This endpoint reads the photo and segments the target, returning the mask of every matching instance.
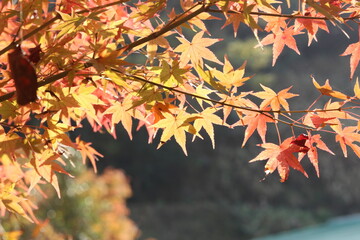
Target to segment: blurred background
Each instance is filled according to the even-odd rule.
[[[81,131],[77,131],[74,136],[80,134],[84,140],[92,142],[94,147],[105,156],[98,163],[100,171],[99,176],[84,168],[78,166],[75,180],[67,177],[61,180],[65,190],[61,200],[50,194],[48,199],[39,208],[38,212],[42,218],[51,220],[51,226],[44,223],[41,231],[49,234],[37,239],[63,239],[71,234],[70,239],[139,239],[178,240],[189,239],[224,240],[249,239],[292,229],[297,229],[322,223],[334,217],[352,214],[360,211],[360,189],[357,185],[360,180],[360,160],[350,153],[346,160],[332,136],[326,139],[328,146],[336,155],[320,152],[320,179],[305,159],[303,163],[309,175],[308,179],[298,172],[291,171],[288,182],[280,183],[278,173],[268,176],[264,181],[264,162],[249,163],[262,149],[255,144],[262,142],[255,132],[244,148],[241,148],[245,128],[238,127],[232,130],[222,127],[216,127],[216,150],[212,149],[210,140],[187,142],[189,157],[185,156],[179,146],[173,141],[167,143],[160,149],[156,151],[157,141],[149,146],[145,129],[134,132],[132,142],[120,125],[117,131],[118,140],[114,140],[110,135],[90,132],[90,128],[85,126]],[[245,28],[240,28],[237,38],[234,38],[231,26],[221,29],[221,23],[208,25],[213,38],[225,39],[214,45],[213,51],[223,60],[223,55],[227,54],[235,69],[247,60],[247,76],[257,73],[244,87],[244,91],[260,90],[259,82],[277,91],[293,85],[292,92],[301,95],[289,101],[293,109],[302,109],[310,105],[319,95],[311,81],[310,74],[322,85],[329,78],[332,87],[341,91],[352,93],[353,83],[349,81],[349,57],[339,57],[351,41],[339,30],[334,29],[335,34],[329,35],[321,31],[317,41],[307,48],[307,38],[306,33],[297,39],[301,57],[286,47],[275,66],[271,68],[272,54],[271,46],[262,50],[254,47],[257,43],[252,33]],[[273,128],[266,140],[278,139]],[[23,231],[30,231],[24,224]],[[9,225],[15,221],[9,218]]]

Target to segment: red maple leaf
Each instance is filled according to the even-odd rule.
[[[309,149],[309,147],[305,146],[306,141],[309,139],[307,135],[303,134],[300,134],[297,138],[292,141],[291,144],[294,144],[300,147],[299,151],[297,152],[307,153]]]
[[[336,119],[335,117],[327,117],[329,118],[322,117],[314,113],[308,113],[305,117],[303,121],[303,122],[305,125],[313,127],[318,129],[321,128],[325,127],[327,125],[333,125],[335,124],[327,121],[330,121]]]
[[[307,136],[307,140],[304,145],[308,148],[308,151],[299,153],[299,159],[301,160],[305,155],[306,154],[310,161],[313,166],[314,167],[318,177],[320,176],[318,162],[318,155],[317,148],[322,149],[320,150],[326,151],[333,155],[335,155],[334,154],[321,139],[321,137],[319,134],[313,135],[310,134],[305,136]]]
[[[17,103],[20,105],[25,105],[29,103],[37,100],[37,95],[36,93],[38,85],[37,82],[37,76],[34,68],[30,62],[23,54],[19,45],[14,51],[8,54],[8,58],[11,75],[15,82],[15,85],[17,97]]]
[[[277,169],[281,179],[279,180],[284,183],[288,178],[290,170],[290,167],[303,173],[307,177],[309,177],[301,165],[297,157],[295,157],[293,153],[300,152],[305,148],[296,144],[296,139],[290,137],[285,140],[279,145],[271,143],[266,143],[259,145],[265,149],[259,155],[250,161],[251,162],[268,159],[268,160],[265,166],[265,171],[266,175],[273,173]]]

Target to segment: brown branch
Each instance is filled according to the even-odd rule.
[[[348,110],[356,108],[355,106],[351,107],[338,108],[328,109],[303,110],[266,110],[254,109],[231,104],[221,101],[216,100],[202,96],[187,92],[176,88],[163,85],[137,76],[131,75],[126,74],[116,69],[112,68],[111,69],[111,70],[120,74],[122,74],[129,78],[131,78],[140,81],[169,90],[175,92],[194,97],[202,100],[207,101],[225,106],[232,107],[237,109],[250,111],[259,113],[263,114],[264,113],[277,113],[282,114],[303,113],[311,113],[322,112],[341,111]]]
[[[349,110],[357,107],[349,107],[329,109],[302,110],[295,110],[291,111],[281,110],[262,110],[230,104],[224,101],[220,101],[206,97],[184,91],[176,88],[163,85],[159,83],[154,82],[141,77],[126,74],[116,69],[111,68],[111,70],[120,74],[124,75],[128,78],[146,83],[174,92],[182,94],[210,102],[224,106],[231,107],[235,109],[238,109],[257,113],[262,114],[274,120],[287,125],[300,128],[311,131],[318,130],[318,131],[331,132],[326,130],[321,129],[319,130],[313,127],[299,122],[284,114],[299,113],[310,113],[323,112],[340,111]],[[288,118],[292,122],[288,122],[284,120],[275,117],[270,113],[277,113],[284,117]]]
[[[156,38],[164,34],[177,27],[193,18],[200,14],[200,13],[208,11],[211,6],[212,5],[205,5],[199,2],[199,3],[195,4],[192,8],[194,8],[199,5],[201,5],[201,7],[193,12],[192,12],[188,14],[189,10],[184,12],[179,17],[175,18],[179,20],[175,21],[171,21],[162,28],[160,30],[156,31],[149,35],[145,37],[139,39],[129,44],[124,46],[117,50],[118,51],[124,50],[128,50],[128,51],[140,45]]]
[[[323,20],[330,20],[328,21],[334,20],[325,17],[305,16],[301,15],[283,14],[270,13],[262,12],[251,12],[248,14],[253,15],[262,16],[277,17],[282,18],[297,19],[295,18],[304,19]],[[360,19],[360,15],[355,15],[357,16],[349,17],[345,17],[341,19],[347,20],[351,20]],[[224,11],[216,9],[208,9],[207,12],[218,13],[224,13]],[[234,14],[239,14],[245,12],[243,11],[239,11],[229,10],[225,12],[227,13]]]
[[[290,111],[284,111],[264,110],[254,109],[231,104],[221,101],[216,100],[206,97],[191,93],[172,87],[167,86],[145,79],[137,76],[125,74],[120,71],[116,69],[111,69],[111,70],[120,74],[124,74],[126,77],[131,78],[135,80],[150,84],[170,91],[179,93],[196,98],[206,101],[221,105],[222,106],[227,106],[236,109],[244,110],[252,112],[256,112],[260,114],[262,114],[274,120],[287,125],[304,129],[312,131],[317,129],[310,126],[304,124],[298,123],[293,123],[278,119],[271,115],[269,114],[272,113],[286,113]],[[333,110],[327,110],[330,111],[334,111],[335,109]],[[312,111],[307,111],[310,112]]]
[[[222,106],[227,106],[236,109],[244,110],[252,112],[256,112],[260,114],[264,115],[276,121],[287,125],[304,129],[312,131],[317,129],[310,126],[300,123],[288,122],[281,119],[279,119],[269,114],[272,113],[285,113],[288,111],[284,111],[264,110],[254,109],[231,104],[227,103],[223,101],[220,101],[205,97],[194,94],[171,87],[164,86],[164,85],[153,82],[136,76],[132,76],[126,75],[127,77],[131,77],[137,80],[151,84],[158,86],[171,91],[179,93],[206,101],[218,104]]]

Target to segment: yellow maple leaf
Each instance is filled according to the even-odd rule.
[[[26,212],[25,209],[19,204],[23,201],[25,201],[25,199],[15,195],[14,189],[15,185],[15,184],[9,182],[5,182],[0,185],[0,208],[6,207],[5,208],[9,211],[18,214],[26,219],[31,222],[34,222]]]
[[[225,56],[224,61],[223,71],[222,72],[217,70],[218,69],[212,69],[212,72],[214,75],[219,81],[219,83],[228,89],[228,90],[233,87],[239,87],[243,85],[245,81],[249,80],[252,77],[246,77],[244,78],[246,62],[240,67],[238,69],[234,70],[234,69],[227,57],[228,56]]]
[[[120,121],[128,134],[130,139],[132,139],[132,114],[129,112],[135,110],[132,107],[133,102],[132,104],[131,95],[123,100],[123,102],[118,102],[108,108],[104,113],[105,114],[112,114],[111,119],[112,127],[111,131],[115,130],[114,129],[114,125],[119,123]]]
[[[203,58],[205,59],[222,65],[222,64],[215,55],[214,53],[207,48],[220,40],[220,39],[203,38],[204,32],[198,32],[193,38],[191,42],[190,42],[184,38],[176,37],[182,43],[173,50],[181,53],[180,60],[180,67],[184,67],[190,60],[193,65],[198,65],[203,66]]]
[[[223,121],[220,117],[214,113],[218,110],[215,108],[206,108],[206,109],[197,115],[201,118],[199,118],[195,119],[194,124],[195,125],[193,125],[197,132],[199,132],[203,127],[211,139],[213,148],[215,148],[214,129],[213,124],[222,125]]]
[[[186,143],[186,132],[193,133],[191,134],[196,134],[196,129],[189,123],[196,118],[192,115],[187,113],[184,111],[179,111],[178,115],[174,115],[170,113],[164,112],[163,113],[164,118],[157,122],[153,127],[158,128],[163,128],[163,132],[158,147],[159,148],[165,143],[173,136],[184,152],[187,156]]]

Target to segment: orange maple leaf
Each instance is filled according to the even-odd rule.
[[[225,14],[226,20],[222,28],[230,24],[234,25],[233,26],[234,37],[236,38],[239,26],[240,26],[241,22],[245,23],[253,29],[261,29],[257,23],[257,21],[258,17],[250,14],[252,12],[257,11],[257,6],[254,4],[248,5],[246,1],[245,0],[244,4],[237,3],[233,3],[230,8],[231,12],[230,11]]]
[[[329,80],[327,79],[324,85],[320,86],[314,78],[315,77],[312,77],[313,83],[315,87],[316,87],[318,91],[320,91],[322,95],[332,96],[333,97],[345,100],[349,98],[348,96],[338,91],[336,91],[332,90],[332,88],[329,83]]]
[[[316,34],[318,32],[319,28],[325,30],[323,31],[329,32],[327,25],[325,21],[326,20],[317,19],[301,18],[297,18],[295,21],[295,28],[297,29],[301,29],[305,28],[307,30],[308,36],[308,45],[309,47],[313,40],[317,41]],[[322,15],[318,13],[313,8],[309,8],[305,11],[304,16],[309,17],[307,16],[315,17],[319,17]]]
[[[88,158],[92,165],[96,174],[97,171],[96,162],[98,159],[98,157],[103,157],[103,155],[98,152],[93,148],[91,147],[91,143],[88,143],[81,140],[79,139],[81,138],[77,137],[76,140],[77,149],[80,151],[83,161],[84,165],[87,158]]]
[[[340,145],[342,150],[345,157],[347,157],[347,149],[346,145],[347,145],[352,148],[352,149],[359,158],[360,156],[360,146],[354,143],[355,142],[360,142],[360,135],[357,131],[357,126],[351,126],[341,129],[341,128],[340,124],[336,130],[337,135],[335,137],[336,142],[339,142]]]
[[[256,129],[264,144],[266,141],[265,142],[265,137],[267,130],[267,123],[270,122],[274,122],[274,119],[270,117],[270,115],[266,113],[263,113],[251,111],[245,111],[243,112],[247,115],[245,117],[241,118],[241,120],[235,125],[247,125],[245,132],[242,146],[243,148],[250,137],[254,132]],[[258,108],[254,103],[253,109],[258,109]],[[269,110],[270,108],[268,107],[264,110]]]
[[[286,22],[286,18],[276,17],[264,15],[259,17],[266,21],[266,26],[264,30],[268,32],[272,31],[273,32],[277,32],[282,28],[286,28],[287,24]],[[272,14],[281,14],[282,12],[281,6],[279,6],[276,10],[274,9],[266,9]]]
[[[293,142],[295,138],[291,137],[285,140],[279,145],[271,143],[266,143],[259,145],[265,149],[259,155],[250,161],[251,162],[259,161],[268,159],[268,160],[265,166],[265,174],[267,175],[273,173],[277,169],[281,179],[279,180],[284,183],[288,178],[290,170],[290,167],[303,173],[307,177],[309,177],[301,165],[298,159],[292,153],[300,152],[304,148]]]
[[[299,95],[287,92],[291,89],[291,87],[284,89],[277,93],[271,89],[267,87],[260,84],[264,91],[256,92],[251,94],[259,98],[264,99],[260,105],[260,109],[264,109],[268,106],[270,105],[272,110],[274,111],[278,111],[281,109],[281,105],[285,110],[289,111],[289,103],[285,100]],[[277,112],[275,115],[278,116]]]
[[[190,60],[194,65],[203,65],[203,58],[216,63],[223,65],[222,64],[215,55],[214,53],[207,48],[222,39],[218,39],[204,38],[203,37],[204,32],[198,32],[193,38],[191,42],[190,42],[184,38],[176,37],[182,43],[173,50],[181,53],[180,60],[180,67],[184,67]]]
[[[297,47],[296,41],[294,37],[293,36],[295,35],[302,34],[302,32],[294,30],[294,26],[289,27],[283,30],[281,29],[277,32],[267,35],[261,42],[261,44],[265,46],[266,45],[273,44],[273,60],[272,65],[274,66],[278,57],[284,49],[285,45],[292,49],[293,50],[298,54],[300,55],[300,53]]]
[[[339,56],[342,56],[351,55],[350,60],[350,76],[351,80],[357,67],[359,63],[360,59],[360,41],[356,43],[354,43],[349,45],[344,52]]]
[[[152,112],[154,116],[154,120],[153,122],[154,124],[158,122],[160,120],[165,118],[162,113],[165,112],[171,113],[169,109],[176,109],[178,108],[174,105],[166,102],[165,103],[157,102],[151,109],[150,111]]]

